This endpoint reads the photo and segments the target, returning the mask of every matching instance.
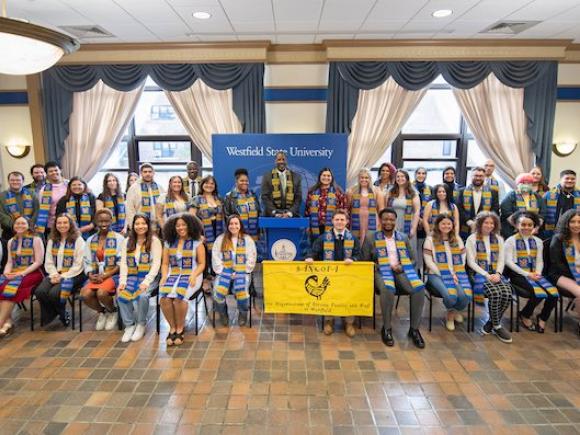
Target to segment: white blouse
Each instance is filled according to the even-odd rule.
[[[423,248],[424,252],[424,263],[428,270],[428,273],[433,274],[440,275],[440,271],[437,264],[434,259],[432,255],[425,251],[430,250],[434,254],[433,240],[431,236],[428,236],[425,241]],[[453,261],[451,249],[449,243],[445,240],[444,245],[447,257],[448,264],[448,268],[451,273],[454,273]],[[459,247],[463,252],[462,257],[463,264],[465,264],[466,256],[465,257],[464,246],[463,241],[459,238],[457,238],[457,242]]]
[[[82,237],[78,237],[75,242],[73,257],[73,264],[66,273],[58,273],[62,270],[63,266],[65,243],[61,242],[57,254],[57,260],[55,265],[52,253],[52,249],[54,244],[51,239],[48,240],[46,249],[45,260],[45,269],[50,278],[60,274],[64,278],[72,278],[77,276],[83,272],[84,266],[84,258],[85,242]]]
[[[159,272],[162,260],[162,253],[163,251],[162,244],[157,237],[153,236],[151,243],[151,258],[152,260],[149,271],[142,281],[143,284],[149,285],[154,281]],[[119,285],[126,285],[128,276],[127,253],[127,249],[128,239],[125,239],[122,244],[119,281]],[[135,261],[138,267],[140,260],[140,256],[142,248],[141,244],[137,242],[135,249]]]
[[[248,235],[244,235],[244,239],[246,250],[246,273],[249,274],[254,270],[257,259],[257,252],[254,240]],[[212,250],[212,267],[215,273],[219,275],[223,271],[224,267],[222,260],[221,250],[224,234],[219,235],[214,243]],[[232,239],[234,250],[236,249],[238,240],[236,237]],[[234,251],[231,251],[234,258],[235,258]]]
[[[521,269],[517,263],[517,256],[516,241],[515,235],[508,238],[505,243],[505,265],[518,274],[526,277],[530,275],[530,273]],[[536,265],[535,272],[541,274],[543,269],[543,241],[537,237],[532,236],[536,243],[537,250],[536,253]],[[528,255],[530,254],[529,241],[530,237],[523,237]]]
[[[467,263],[471,269],[477,273],[482,275],[487,278],[489,277],[489,273],[480,267],[477,262],[477,250],[476,246],[477,236],[475,233],[470,235],[466,241],[466,247]],[[504,242],[502,236],[496,235],[498,246],[498,252],[496,272],[502,275],[505,265]],[[485,246],[487,258],[487,263],[491,262],[490,254],[491,250],[490,245],[490,236],[483,236],[483,241]]]

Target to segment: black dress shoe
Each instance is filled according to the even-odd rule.
[[[392,333],[392,329],[391,328],[385,329],[384,326],[381,330],[381,336],[382,340],[385,345],[390,347],[394,346],[395,341],[394,340]]]
[[[425,343],[418,329],[410,329],[408,335],[412,340],[414,344],[417,348],[423,349],[425,347]]]

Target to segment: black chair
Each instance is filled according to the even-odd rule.
[[[76,318],[75,313],[75,304],[79,297],[78,293],[78,289],[75,288],[71,294],[67,299],[67,301],[71,306],[71,329],[75,330],[75,322]],[[35,294],[35,289],[32,289],[31,296],[29,301],[30,319],[30,330],[34,332],[34,301],[38,301],[38,300]],[[24,311],[28,311],[24,302],[18,303],[19,308]],[[43,323],[41,319],[40,326],[43,327],[44,325]]]
[[[563,322],[564,312],[570,311],[575,305],[575,296],[569,291],[561,287],[557,287],[559,294],[559,296],[555,311],[557,315],[556,319],[557,319],[556,323],[558,326],[558,332],[563,332]],[[564,310],[564,300],[565,298],[569,299],[566,307]]]
[[[203,300],[204,310],[205,308],[206,319],[209,313],[207,306],[206,297],[203,287],[200,287],[200,289],[194,292],[188,301],[195,301],[195,311],[194,315],[195,321],[195,335],[198,335],[198,325],[199,315],[198,306],[201,300]],[[215,318],[215,313],[214,316]]]
[[[254,305],[254,300],[257,296],[257,292],[254,283],[253,274],[250,274],[250,282],[248,290],[249,294],[249,324],[250,329],[252,326],[252,308]],[[212,325],[215,330],[215,317],[216,312],[215,307],[212,307]],[[227,295],[231,295],[232,293],[233,279],[232,281]],[[225,303],[226,315],[228,312],[227,300]],[[204,295],[204,304],[205,302],[205,293]],[[207,305],[206,307],[206,313],[207,311]],[[213,298],[212,303],[213,305]]]
[[[528,291],[512,283],[512,298],[510,306],[510,317],[514,316],[513,315],[513,303],[516,302],[516,313],[517,317],[515,331],[520,332],[519,318],[520,306],[520,298],[528,299],[530,295]],[[555,309],[554,318],[554,332],[558,332],[559,327],[558,314],[558,304]],[[510,332],[514,331],[513,330],[513,319],[510,325]],[[560,298],[558,303],[561,303],[561,296]]]
[[[429,302],[429,332],[433,331],[432,330],[433,306],[433,299],[443,299],[441,294],[432,286],[427,282],[425,284],[425,296]],[[472,297],[467,307],[467,332],[474,332],[474,327],[475,307],[474,298]],[[427,273],[424,273],[425,278],[426,277]]]

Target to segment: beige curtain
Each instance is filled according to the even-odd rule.
[[[65,142],[65,148],[62,163],[63,174],[67,177],[80,176],[89,181],[98,171],[109,157],[115,145],[121,138],[134,113],[136,106],[143,91],[144,84],[132,91],[127,92],[117,91],[107,86],[101,80],[89,91],[73,93],[73,110],[69,122],[69,135]]]
[[[398,134],[406,121],[426,93],[426,89],[415,91],[409,91],[398,85],[393,79],[389,78],[380,86],[374,89],[359,92],[357,111],[353,120],[351,132],[348,140],[349,144],[347,172],[347,186],[356,183],[358,173],[361,168],[369,167],[373,164],[384,154]]]
[[[233,110],[231,89],[220,91],[209,87],[199,78],[190,88],[183,91],[165,91],[167,96],[178,116],[196,145],[208,159],[212,157],[212,145],[211,136],[215,133],[242,133],[242,126]]]
[[[524,88],[511,88],[501,83],[492,73],[485,80],[475,87],[466,90],[454,89],[454,93],[461,110],[477,141],[483,152],[496,163],[496,167],[507,183],[514,187],[514,180],[519,173],[530,171],[533,165],[533,154],[526,131],[527,121],[523,106]]]

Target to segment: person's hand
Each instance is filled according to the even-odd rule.
[[[284,214],[282,213],[275,213],[274,217],[279,218],[283,218],[284,216]]]
[[[457,275],[454,272],[452,276],[453,276],[454,283],[457,285],[459,284],[459,280]]]
[[[18,275],[17,273],[9,272],[10,273],[5,273],[4,275],[6,279],[11,280],[17,277]]]
[[[402,271],[403,270],[401,265],[399,263],[398,265],[392,266],[391,267],[392,271],[396,273],[401,273]]]
[[[197,277],[198,276],[190,275],[188,282],[188,283],[190,287],[194,287],[196,285],[196,281]]]
[[[119,292],[122,291],[126,289],[126,284],[119,284],[117,288],[118,293]]]
[[[411,230],[409,234],[409,239],[413,239],[415,237],[416,233],[416,231]]]
[[[501,278],[501,276],[497,273],[489,275],[488,279],[491,283],[496,284],[500,282]]]
[[[142,292],[146,292],[148,289],[149,285],[145,283],[143,283],[143,282],[139,284],[139,290]]]
[[[159,283],[159,287],[161,287],[165,285],[167,280],[167,277],[163,278],[161,278]]]
[[[314,262],[313,258],[309,257],[310,258],[306,258],[304,261],[309,264],[312,264]]]
[[[288,211],[284,213],[283,217],[288,218],[292,217],[292,213]]]
[[[345,258],[344,261],[345,265],[349,265],[353,263],[353,262],[352,258]]]
[[[539,281],[541,278],[542,277],[541,274],[534,272],[532,273],[530,273],[529,278],[530,278],[534,281]]]
[[[61,282],[62,278],[63,277],[59,274],[57,274],[52,276],[51,275],[50,280],[51,284],[57,284]]]

